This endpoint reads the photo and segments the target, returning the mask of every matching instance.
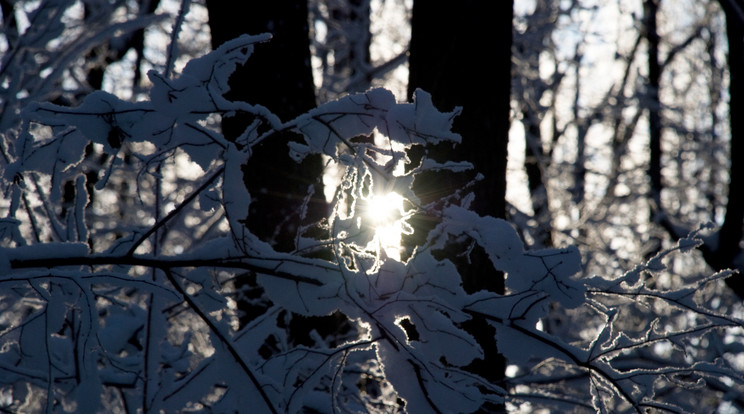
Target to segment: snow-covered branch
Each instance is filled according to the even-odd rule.
[[[242,36],[189,63],[177,77],[152,71],[149,100],[129,102],[100,91],[89,94],[77,108],[39,102],[26,106],[17,142],[2,151],[7,160],[2,186],[13,201],[0,225],[0,307],[3,311],[0,390],[20,382],[43,396],[47,410],[76,405],[92,412],[117,405],[170,412],[201,407],[205,411],[249,406],[258,412],[343,411],[473,412],[489,404],[549,406],[556,409],[643,412],[647,407],[672,412],[695,408],[682,395],[687,390],[726,385],[736,392],[744,391],[744,380],[734,362],[708,351],[702,340],[741,355],[741,342],[721,340],[721,335],[744,327],[741,318],[718,310],[702,294],[729,273],[700,278],[663,291],[643,281],[666,270],[665,261],[695,249],[701,243],[696,233],[621,276],[581,277],[581,255],[576,247],[535,250],[526,247],[511,223],[470,212],[468,189],[423,206],[412,185],[423,172],[447,170],[456,173],[473,168],[468,162],[436,162],[425,157],[412,166],[411,149],[462,141],[450,128],[461,108],[445,114],[435,108],[428,93],[418,90],[412,103],[399,103],[386,89],[373,89],[326,103],[292,120],[281,120],[258,102],[238,102],[225,99],[230,73],[251,55],[254,43],[269,41],[270,35]],[[283,138],[279,132],[296,132],[298,139],[285,144],[295,162],[319,153],[339,172],[332,208],[320,222],[297,229],[297,250],[281,253],[246,227],[252,201],[262,195],[248,191],[244,167],[260,143]],[[495,269],[506,273],[506,293],[465,292],[454,258],[467,257],[477,246]],[[491,335],[510,367],[503,381],[495,384],[475,373],[472,367],[484,358],[484,346],[466,326],[473,317],[486,321],[496,334]],[[230,141],[207,119],[236,112],[254,115],[242,135]],[[432,229],[400,259],[400,234],[414,232],[409,220],[415,214],[432,219]],[[384,232],[397,230],[398,245]],[[559,314],[567,325],[549,324]],[[98,164],[91,163],[91,152],[100,155]]]

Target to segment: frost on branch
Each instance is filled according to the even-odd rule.
[[[741,344],[720,334],[741,332],[742,320],[718,310],[706,292],[727,274],[718,274],[663,291],[648,282],[666,270],[665,262],[698,246],[697,233],[622,276],[583,277],[577,247],[529,250],[509,222],[468,211],[469,194],[458,194],[423,206],[411,186],[421,172],[445,170],[457,172],[472,168],[468,162],[435,162],[426,158],[411,166],[410,149],[445,142],[456,146],[463,138],[450,130],[458,111],[439,113],[427,92],[417,90],[413,103],[398,103],[386,89],[374,89],[324,104],[292,120],[280,120],[258,103],[225,100],[229,73],[251,55],[253,43],[269,40],[264,36],[243,36],[188,64],[174,79],[151,71],[150,100],[135,103],[98,91],[74,109],[43,102],[26,107],[18,142],[7,150],[3,186],[11,201],[0,235],[1,308],[0,391],[13,388],[13,410],[25,403],[22,389],[32,390],[41,410],[111,411],[125,405],[141,411],[227,411],[250,406],[254,412],[473,412],[490,404],[545,406],[560,411],[644,412],[648,407],[674,412],[695,408],[695,394],[710,391],[733,400],[723,389],[741,391],[744,383],[733,362],[701,344],[702,340],[732,354],[742,354]],[[329,216],[317,225],[327,230],[315,238],[298,231],[296,252],[278,252],[247,229],[243,222],[253,197],[244,184],[242,170],[257,145],[288,129],[300,133],[304,141],[290,143],[286,149],[298,163],[309,154],[322,154],[340,174]],[[507,293],[465,292],[453,256],[467,256],[477,243],[497,270],[505,272]],[[484,344],[463,326],[474,317],[492,325],[497,348],[511,366],[509,376],[494,384],[471,371],[484,357]],[[437,224],[403,261],[387,243],[377,209],[390,209],[387,226],[405,234],[414,231],[407,220],[416,213]],[[235,143],[226,139],[208,118],[243,111],[256,117]],[[113,218],[105,213],[114,205],[127,206]]]

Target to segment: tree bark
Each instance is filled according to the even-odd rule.
[[[255,34],[270,32],[274,37],[266,44],[257,45],[254,54],[244,66],[238,68],[229,80],[231,89],[226,98],[264,105],[283,121],[291,120],[316,106],[315,92],[310,61],[307,2],[303,0],[251,4],[246,13],[238,12],[228,3],[215,0],[207,0],[213,48],[244,33]],[[310,156],[298,165],[289,156],[287,142],[300,138],[293,133],[277,133],[253,149],[253,154],[243,169],[245,183],[253,198],[244,221],[249,230],[263,240],[269,242],[279,251],[291,251],[295,249],[295,238],[302,224],[320,219],[326,212],[322,189],[322,164],[319,156]],[[222,120],[223,133],[228,140],[235,140],[253,120],[250,116],[239,114]],[[299,215],[310,188],[313,192],[306,217]]]
[[[660,89],[660,83],[662,67],[659,58],[659,49],[660,37],[657,27],[657,20],[660,0],[644,0],[643,7],[644,31],[643,35],[647,45],[647,61],[648,75],[644,100],[648,115],[649,151],[649,164],[647,170],[647,175],[650,185],[650,203],[649,220],[653,223],[662,209],[661,193],[663,189],[662,176],[662,148],[661,143],[662,131]],[[645,258],[649,259],[661,249],[662,245],[661,239],[656,233],[650,233],[649,238],[653,247],[647,251]]]
[[[744,111],[744,1],[738,0],[719,0],[726,16],[727,36],[729,46],[728,59],[730,81],[729,86],[729,116],[731,139],[730,154],[729,189],[724,222],[717,235],[716,246],[708,251],[705,256],[709,264],[716,269],[725,268],[732,268],[744,270],[744,264],[741,259],[742,252],[741,243],[743,234],[744,216],[744,194],[741,190],[744,186],[744,163],[740,162],[744,154],[744,120],[741,116]],[[736,292],[738,296],[744,298],[744,277],[740,274],[731,277],[726,280],[727,284]]]
[[[453,130],[462,135],[462,143],[452,148],[441,147],[427,149],[427,156],[440,160],[468,160],[476,167],[471,175],[453,174],[417,179],[414,188],[424,203],[453,193],[465,187],[479,172],[483,178],[472,187],[475,197],[470,207],[479,214],[505,218],[506,169],[511,87],[511,57],[513,1],[480,2],[465,0],[454,3],[445,1],[415,0],[413,10],[409,65],[409,98],[418,87],[431,93],[435,106],[441,111],[450,111],[456,106],[463,106],[462,114],[455,120]],[[504,293],[504,276],[496,271],[480,249],[475,249],[470,255],[468,264],[458,267],[463,278],[463,284],[467,291],[487,290]],[[485,359],[468,367],[474,372],[494,382],[503,381],[505,363],[495,346],[492,328],[485,321],[475,320],[466,328],[474,334],[484,349]],[[426,225],[416,223],[416,232],[425,232]],[[505,407],[484,407],[484,409],[499,411]]]
[[[427,153],[431,157],[450,160],[467,160],[474,164],[474,172],[484,176],[473,188],[476,197],[471,207],[479,214],[505,218],[506,167],[511,76],[512,2],[504,1],[484,3],[472,1],[459,2],[455,5],[449,2],[419,0],[414,3],[409,64],[409,96],[418,88],[431,93],[435,106],[444,111],[452,110],[456,106],[463,106],[462,114],[454,120],[454,131],[462,135],[462,143],[452,148],[433,148]],[[434,200],[464,187],[474,176],[454,175],[435,180],[421,180],[415,184],[417,191],[424,198],[423,202]],[[499,282],[488,276],[472,282],[479,288],[488,288],[494,291],[503,291],[503,280]]]
[[[660,38],[657,28],[657,17],[659,5],[659,0],[644,0],[645,35],[648,46],[648,79],[646,95],[648,106],[650,159],[648,173],[651,185],[651,190],[655,203],[660,207],[662,185],[661,172],[661,125],[659,88],[661,75],[661,68],[659,60],[659,42]]]
[[[283,121],[288,121],[316,107],[316,99],[310,59],[307,1],[302,0],[250,3],[246,12],[237,11],[234,4],[217,0],[207,0],[213,48],[244,33],[257,34],[269,32],[274,36],[269,43],[256,45],[254,53],[245,65],[236,69],[229,81],[230,89],[225,98],[265,106]],[[308,156],[299,164],[289,157],[288,142],[301,138],[292,132],[277,132],[252,149],[252,156],[242,168],[244,182],[252,198],[250,206],[245,206],[246,215],[243,222],[249,231],[270,244],[278,251],[290,252],[296,249],[296,239],[303,225],[316,222],[328,215],[322,187],[323,164],[319,155]],[[317,323],[309,323],[301,318],[293,317],[289,331],[292,342],[306,343],[312,327],[322,326],[338,332],[342,331],[345,319],[335,315],[315,319]],[[234,141],[254,120],[250,115],[240,113],[222,119],[222,132],[227,140]],[[266,310],[260,305],[251,305],[250,301],[238,300],[238,307],[241,312],[240,323],[242,327]],[[255,282],[255,273],[251,272],[240,277],[237,284],[247,298],[262,294]],[[310,193],[307,209],[303,209]]]

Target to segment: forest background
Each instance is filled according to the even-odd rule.
[[[669,0],[462,2],[351,1],[267,2],[241,14],[219,1],[2,1],[0,84],[3,186],[0,269],[0,409],[11,412],[183,410],[214,413],[257,404],[268,412],[447,411],[446,403],[463,411],[534,410],[538,407],[582,411],[736,412],[744,409],[742,297],[741,271],[744,205],[740,154],[744,5],[738,0],[702,1]],[[420,279],[445,267],[443,280]],[[373,216],[393,204],[391,219]],[[375,299],[357,282],[370,280]],[[339,140],[317,144],[321,133]],[[426,348],[441,340],[450,350]],[[392,126],[405,125],[402,139]]]

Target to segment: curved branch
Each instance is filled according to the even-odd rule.
[[[255,375],[252,371],[248,364],[240,354],[227,334],[223,332],[207,313],[202,309],[199,306],[187,292],[175,277],[170,269],[164,269],[167,278],[173,285],[179,293],[181,293],[191,309],[208,325],[210,329],[220,340],[243,370],[247,375],[260,395],[265,404],[272,414],[278,414],[278,412]]]
[[[631,395],[623,389],[621,385],[608,373],[589,362],[581,359],[568,349],[560,344],[548,338],[546,338],[533,331],[507,320],[473,310],[469,310],[465,309],[464,311],[472,315],[477,316],[510,328],[515,330],[537,341],[554,349],[569,358],[577,367],[582,368],[598,376],[612,386],[620,397],[634,407],[639,414],[642,412],[639,407],[639,403],[635,401]]]
[[[126,256],[133,256],[137,248],[154,233],[179,213],[203,191],[211,185],[224,171],[225,167],[222,166],[208,179],[200,186],[190,194],[175,208],[171,211],[163,218],[156,223],[136,241],[133,244],[126,254]]]
[[[276,269],[276,267],[253,263],[243,260],[232,258],[221,259],[217,258],[195,259],[172,257],[158,258],[150,256],[122,256],[92,255],[90,256],[34,258],[27,259],[19,258],[10,258],[10,267],[13,269],[52,268],[70,266],[102,266],[111,265],[140,266],[168,271],[175,268],[194,267],[208,267],[250,270],[255,272],[301,283],[305,283],[317,286],[322,286],[323,282],[310,276],[298,275]],[[316,269],[318,267],[308,263],[307,266]],[[332,268],[325,268],[325,270],[335,270]]]

